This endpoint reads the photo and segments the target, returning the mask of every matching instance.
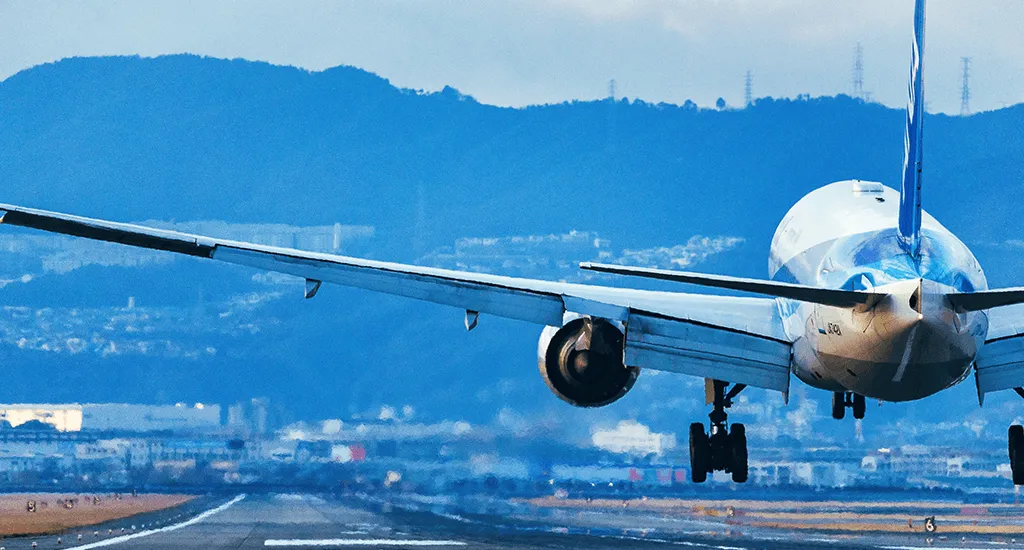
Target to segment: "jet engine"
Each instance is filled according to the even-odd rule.
[[[580,317],[570,321],[561,327],[546,327],[541,335],[538,348],[538,364],[543,379],[554,394],[571,405],[582,407],[598,407],[610,404],[625,395],[632,387],[640,373],[640,368],[624,366],[624,336],[622,331],[609,321],[597,318]]]

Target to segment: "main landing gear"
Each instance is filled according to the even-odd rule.
[[[709,416],[711,422],[710,432],[706,432],[703,423],[691,423],[689,444],[690,454],[691,480],[697,484],[706,481],[708,473],[716,471],[723,471],[731,473],[733,482],[742,483],[747,481],[748,475],[747,449],[744,424],[735,423],[727,427],[727,416],[726,409],[732,405],[732,400],[747,386],[740,384],[733,385],[726,393],[728,383],[716,380],[708,380],[709,401],[714,406]]]
[[[845,415],[845,408],[853,408],[853,415],[855,419],[863,419],[865,415],[866,405],[864,396],[856,394],[848,392],[834,392],[832,400],[832,415],[834,419],[843,419]]]
[[[1008,432],[1008,448],[1009,460],[1012,474],[1012,478],[1014,485],[1024,485],[1024,428],[1020,425],[1010,425]],[[1024,399],[1024,389],[1018,387],[1013,390]]]
[[[1014,485],[1024,485],[1024,428],[1020,425],[1010,425],[1008,433],[1008,448],[1012,477]]]

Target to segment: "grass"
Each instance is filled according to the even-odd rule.
[[[137,496],[123,495],[119,501],[113,494],[67,494],[46,493],[42,494],[0,494],[0,536],[27,535],[59,533],[69,529],[92,525],[140,514],[169,508],[192,500],[194,496],[184,495],[143,494]],[[28,512],[26,508],[29,500],[36,502],[36,512]],[[74,499],[73,508],[66,508],[62,502],[67,499]],[[99,497],[99,502],[93,505],[93,496]]]

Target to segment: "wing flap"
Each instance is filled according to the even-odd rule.
[[[626,338],[626,365],[661,370],[720,380],[788,393],[790,377],[791,345],[787,343],[739,331],[729,330],[642,313],[631,313],[627,327]]]
[[[1024,387],[1024,337],[1019,336],[993,341],[986,344],[978,354],[976,361],[976,380],[980,397],[987,393],[1020,387]]]
[[[1017,305],[993,310],[987,313],[989,329],[987,342],[979,351],[975,360],[975,373],[979,402],[982,402],[986,393],[1016,388],[1024,386],[1024,306]]]

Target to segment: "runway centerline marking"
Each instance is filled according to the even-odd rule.
[[[263,545],[267,547],[341,547],[348,546],[427,547],[456,546],[466,546],[466,542],[447,540],[412,540],[390,539],[267,539]]]
[[[246,497],[246,494],[240,494],[229,501],[217,507],[205,511],[190,519],[180,523],[156,529],[143,531],[74,547],[78,550],[82,550],[116,545],[121,543],[155,534],[173,531],[196,524],[208,518],[229,508]]]

